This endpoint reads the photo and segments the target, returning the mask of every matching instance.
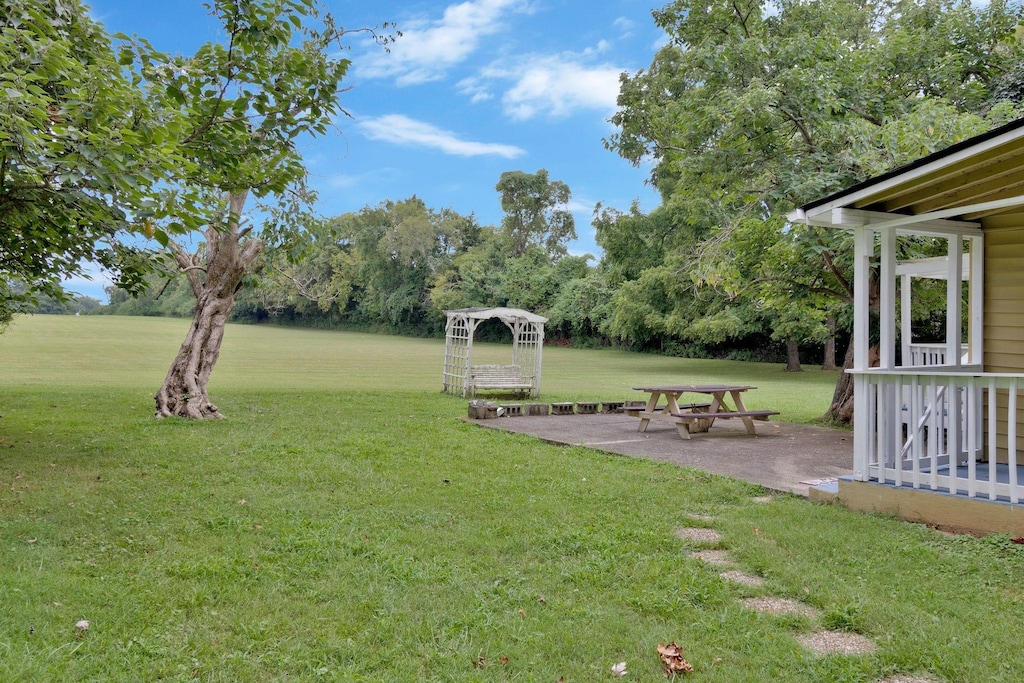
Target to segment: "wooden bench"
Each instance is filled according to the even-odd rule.
[[[646,431],[646,425],[643,421],[660,417],[665,421],[670,421],[675,425],[680,436],[685,439],[689,439],[691,433],[700,433],[707,432],[714,420],[739,418],[743,420],[748,434],[757,435],[751,420],[767,421],[770,416],[781,414],[777,411],[764,410],[707,412],[664,413],[660,410],[652,412],[641,409],[636,411],[627,411],[631,416],[638,417],[642,420],[640,431]]]
[[[499,391],[507,393],[527,393],[533,391],[534,385],[523,378],[519,365],[475,365],[470,367],[469,383],[468,392],[474,395],[479,391]]]
[[[691,420],[710,419],[719,419],[742,418],[747,417],[761,421],[767,421],[770,416],[781,414],[777,411],[763,410],[755,410],[751,411],[744,411],[705,413],[696,412],[688,413],[672,413],[673,417]]]
[[[627,406],[621,409],[624,412],[631,417],[637,417],[640,413],[647,412],[645,404],[638,406]],[[711,403],[695,403],[678,406],[681,408],[685,408],[694,411],[710,408]],[[653,409],[657,412],[663,412],[666,406],[660,406]]]

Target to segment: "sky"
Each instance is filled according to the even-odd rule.
[[[635,200],[645,212],[658,206],[658,195],[646,182],[650,169],[634,167],[602,144],[616,130],[608,120],[614,112],[620,73],[646,69],[666,37],[654,24],[650,10],[665,4],[654,0],[564,0],[368,1],[324,0],[341,25],[352,29],[394,22],[402,35],[386,50],[353,33],[347,55],[352,61],[340,102],[352,118],[340,117],[329,135],[301,142],[301,151],[319,194],[318,211],[331,216],[417,195],[434,209],[450,208],[462,214],[474,214],[482,225],[501,224],[500,195],[493,189],[503,171],[547,169],[550,178],[568,184],[578,239],[569,245],[570,253],[600,255],[591,221],[596,203],[626,211]],[[198,0],[141,1],[137,0],[87,0],[93,17],[113,33],[139,34],[161,51],[190,55],[203,42],[222,39],[222,30]],[[71,282],[69,288],[102,299],[102,278],[91,283]]]

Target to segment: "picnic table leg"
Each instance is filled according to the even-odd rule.
[[[660,396],[660,392],[652,392],[645,410],[648,413],[654,413],[656,407]],[[646,417],[641,417],[638,432],[645,433],[650,422],[650,418]]]
[[[687,440],[691,439],[689,428],[685,422],[680,421],[676,423],[676,427],[680,437]]]
[[[747,412],[747,411],[739,391],[730,392],[733,398],[736,409],[739,412]],[[745,426],[747,433],[756,436],[756,428],[751,417],[747,416],[741,418]]]

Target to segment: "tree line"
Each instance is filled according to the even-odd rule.
[[[615,345],[687,356],[716,356],[759,360],[780,360],[780,347],[772,342],[768,328],[752,323],[742,336],[698,337],[664,334],[635,338],[615,332],[615,320],[631,317],[635,302],[615,294],[625,266],[610,259],[568,254],[567,244],[575,235],[575,220],[566,208],[572,193],[563,181],[551,180],[544,168],[534,173],[512,171],[504,173],[495,188],[507,213],[500,226],[481,225],[474,216],[428,206],[418,197],[384,203],[332,218],[307,231],[297,259],[293,250],[267,250],[261,280],[239,295],[233,314],[234,321],[275,323],[326,328],[361,328],[418,336],[443,336],[446,310],[474,306],[523,308],[549,317],[545,335],[551,343],[590,347]],[[180,274],[151,275],[147,293],[135,297],[115,287],[108,288],[110,303],[100,312],[125,315],[192,316],[194,300]],[[602,242],[613,225],[624,218],[609,210],[599,208],[593,221]]]

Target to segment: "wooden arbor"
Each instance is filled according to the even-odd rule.
[[[464,396],[474,396],[481,391],[496,391],[534,396],[539,395],[545,318],[521,309],[507,308],[466,308],[446,311],[446,348],[443,381],[444,392]],[[479,323],[498,317],[511,331],[513,336],[512,365],[472,365],[472,355],[474,335]]]

